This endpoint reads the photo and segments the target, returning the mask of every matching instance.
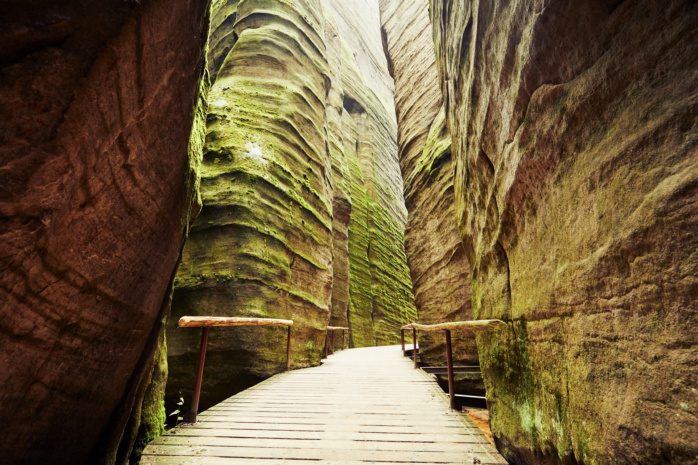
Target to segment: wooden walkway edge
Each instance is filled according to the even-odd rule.
[[[429,375],[420,370],[414,370],[410,360],[402,356],[400,345],[346,350],[335,354],[321,366],[279,374],[231,398],[200,414],[197,424],[183,424],[152,442],[144,451],[141,464],[180,465],[184,464],[297,465],[364,465],[368,463],[473,464],[503,464],[507,463],[466,415],[450,410],[448,398]]]

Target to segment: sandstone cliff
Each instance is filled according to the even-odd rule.
[[[292,366],[299,367],[318,364],[324,349],[325,329],[329,322],[351,326],[350,342],[357,346],[397,341],[399,326],[414,316],[414,305],[403,246],[403,231],[406,214],[402,199],[402,184],[397,160],[396,129],[389,75],[380,40],[377,2],[327,2],[298,0],[287,2],[251,1],[215,3],[209,58],[212,83],[202,175],[203,208],[185,248],[176,283],[168,339],[170,370],[168,397],[171,401],[192,390],[200,332],[176,328],[176,321],[183,315],[249,316],[293,318]],[[202,408],[285,368],[285,332],[276,328],[225,328],[211,332],[202,397]]]
[[[341,41],[341,50],[331,49],[329,55],[340,67],[339,80],[343,93],[341,117],[343,145],[349,171],[352,196],[352,213],[349,224],[350,300],[348,310],[351,343],[353,347],[394,343],[399,341],[399,327],[417,316],[404,249],[404,227],[407,215],[403,198],[403,185],[398,162],[397,145],[397,128],[393,97],[393,82],[389,73],[380,33],[380,14],[377,0],[357,0],[347,1],[333,0],[328,2],[328,31],[332,29],[332,18],[336,23],[336,29]]]
[[[510,323],[508,332],[477,336],[487,389],[491,427],[499,448],[513,463],[690,463],[698,452],[694,438],[698,436],[695,366],[697,353],[698,189],[696,98],[698,59],[698,3],[687,1],[600,2],[596,1],[430,1],[437,60],[453,145],[456,217],[472,270],[472,305],[475,318],[500,318]]]
[[[127,461],[137,435],[158,431],[165,417],[161,408],[148,403],[161,380],[161,345],[174,272],[189,225],[197,211],[197,171],[203,138],[195,122],[199,101],[208,28],[208,1],[153,0],[146,3],[100,0],[88,3],[35,0],[23,2],[4,2],[0,19],[0,300],[0,446],[2,463],[122,463]]]
[[[405,186],[405,203],[409,213],[405,234],[405,247],[414,289],[415,301],[420,323],[429,324],[472,319],[469,265],[465,256],[456,222],[450,133],[447,128],[434,47],[433,34],[428,11],[428,0],[420,0],[407,3],[397,0],[381,0],[381,20],[395,84],[395,103],[398,125],[399,158]],[[421,361],[428,365],[443,367],[446,363],[444,334],[440,333],[421,333],[419,339]],[[478,357],[474,334],[454,332],[452,336],[454,363],[458,365],[478,365]],[[458,375],[458,389],[484,389],[481,377]]]

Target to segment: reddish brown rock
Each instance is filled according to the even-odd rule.
[[[102,0],[88,3],[42,1],[4,2],[0,30],[0,267],[0,447],[3,463],[47,463],[122,462],[127,459],[141,421],[140,413],[161,339],[174,270],[195,208],[198,153],[190,137],[203,68],[202,54],[207,38],[207,1],[150,1],[146,3]]]
[[[609,463],[628,464],[693,463],[698,453],[696,366],[698,355],[698,257],[698,165],[695,90],[698,86],[698,3],[690,1],[457,1],[431,0],[431,11],[440,76],[453,142],[457,220],[472,269],[473,314],[478,318],[500,318],[510,323],[506,333],[477,336],[487,389],[492,431],[500,451],[514,463]]]

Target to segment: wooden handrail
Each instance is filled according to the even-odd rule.
[[[286,369],[290,372],[291,334],[291,330],[294,322],[290,320],[267,318],[224,317],[201,316],[197,317],[185,316],[180,318],[178,326],[183,328],[190,327],[202,327],[202,333],[194,392],[193,394],[191,410],[183,417],[186,422],[196,423],[203,373],[208,336],[210,327],[256,326],[281,326],[288,327],[287,344],[287,360]]]
[[[501,320],[496,319],[492,320],[483,320],[465,321],[451,322],[429,325],[413,323],[409,326],[420,331],[430,332],[447,330],[456,331],[461,331],[465,330],[472,331],[480,331],[484,332],[489,331],[494,331],[506,326],[506,323]]]
[[[497,319],[491,320],[482,320],[451,322],[429,325],[424,325],[416,323],[411,323],[401,327],[401,334],[403,357],[405,353],[404,331],[411,329],[413,333],[413,340],[414,348],[413,352],[414,368],[418,368],[417,361],[417,330],[427,332],[444,331],[446,338],[446,347],[447,365],[450,405],[452,409],[457,409],[458,405],[455,399],[453,366],[451,342],[451,331],[463,331],[486,332],[499,330],[507,326],[505,322]]]
[[[226,317],[197,317],[185,316],[179,319],[178,326],[182,327],[231,326],[293,326],[294,322],[290,320],[267,318]]]
[[[326,326],[327,334],[326,332],[325,351],[325,358],[329,357],[328,356],[328,347],[331,343],[330,355],[334,353],[334,331],[338,330],[342,330],[342,337],[343,341],[342,346],[343,351],[345,347],[345,330],[348,331],[349,329],[348,327],[334,326]],[[329,336],[331,331],[331,337]]]

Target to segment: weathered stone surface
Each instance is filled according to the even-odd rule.
[[[420,0],[407,3],[396,0],[381,0],[381,21],[395,83],[395,103],[398,125],[399,156],[405,187],[405,203],[409,213],[405,234],[405,247],[414,289],[415,300],[420,323],[429,324],[472,319],[469,265],[465,256],[456,222],[453,183],[453,165],[451,157],[451,138],[446,124],[427,0]],[[422,333],[420,337],[420,355],[423,362],[432,366],[445,366],[445,339],[442,333]],[[478,357],[474,334],[465,332],[453,332],[452,339],[454,362],[458,365],[477,365]],[[480,377],[464,378],[457,383],[458,389],[485,389]]]
[[[208,128],[202,174],[203,208],[184,251],[173,300],[173,315],[168,332],[169,369],[168,398],[171,404],[183,394],[187,400],[193,384],[200,331],[176,328],[176,321],[182,315],[247,316],[293,319],[292,365],[296,368],[320,363],[327,323],[351,326],[354,346],[397,341],[397,329],[415,312],[403,247],[404,209],[395,138],[396,131],[390,82],[380,40],[377,3],[369,2],[376,16],[362,17],[350,4],[314,1],[250,1],[216,3],[214,9],[209,71],[215,78],[209,100]],[[217,328],[210,333],[201,404],[203,408],[285,368],[285,331],[277,328]],[[358,31],[375,26],[375,33],[362,38],[353,37]],[[380,95],[369,89],[378,75]],[[366,52],[356,47],[367,43],[374,48]]]
[[[693,463],[698,452],[698,432],[696,386],[698,267],[698,169],[695,89],[698,84],[698,4],[691,1],[493,1],[430,1],[440,75],[453,142],[457,220],[472,267],[473,313],[478,318],[500,318],[510,322],[510,331],[477,337],[488,394],[491,427],[499,448],[513,463]]]
[[[344,96],[341,73],[342,65],[342,43],[334,16],[325,3],[323,10],[325,21],[325,40],[330,80],[330,87],[326,100],[326,123],[327,137],[326,144],[332,163],[333,205],[333,276],[330,325],[348,327],[348,312],[350,300],[349,237],[349,224],[352,212],[351,185],[351,177],[344,147],[344,134],[342,125]]]
[[[344,1],[334,0],[328,2],[343,45],[340,57],[343,109],[341,115],[344,151],[350,175],[350,186],[352,194],[352,213],[349,224],[350,303],[348,309],[348,324],[351,329],[350,342],[353,347],[395,343],[399,341],[399,326],[417,317],[404,250],[404,225],[407,217],[402,194],[403,189],[397,156],[397,128],[394,110],[392,79],[389,74],[380,31],[380,14],[377,0],[360,0]]]
[[[319,364],[329,312],[332,286],[332,209],[331,162],[325,147],[325,98],[329,85],[324,47],[323,16],[318,1],[295,1],[287,2],[245,1],[233,8],[223,1],[213,15],[213,37],[235,34],[234,46],[225,55],[225,48],[212,61],[219,64],[210,93],[207,132],[202,173],[202,197],[204,206],[185,247],[173,297],[173,317],[168,334],[170,373],[168,391],[173,399],[192,390],[200,331],[176,328],[176,322],[182,315],[272,317],[293,319],[293,366]],[[209,336],[208,365],[201,394],[203,407],[280,370],[285,368],[285,328],[214,328]],[[233,42],[223,37],[212,41],[212,53],[218,53],[221,41]]]
[[[208,1],[150,1],[146,3],[100,0],[88,3],[41,1],[4,2],[0,22],[0,253],[0,447],[3,463],[66,463],[113,463],[127,460],[141,422],[141,408],[158,423],[162,412],[149,413],[146,391],[159,380],[151,375],[167,315],[172,278],[191,218],[196,214],[197,165],[201,155],[190,135],[204,65],[203,54],[207,37]]]

